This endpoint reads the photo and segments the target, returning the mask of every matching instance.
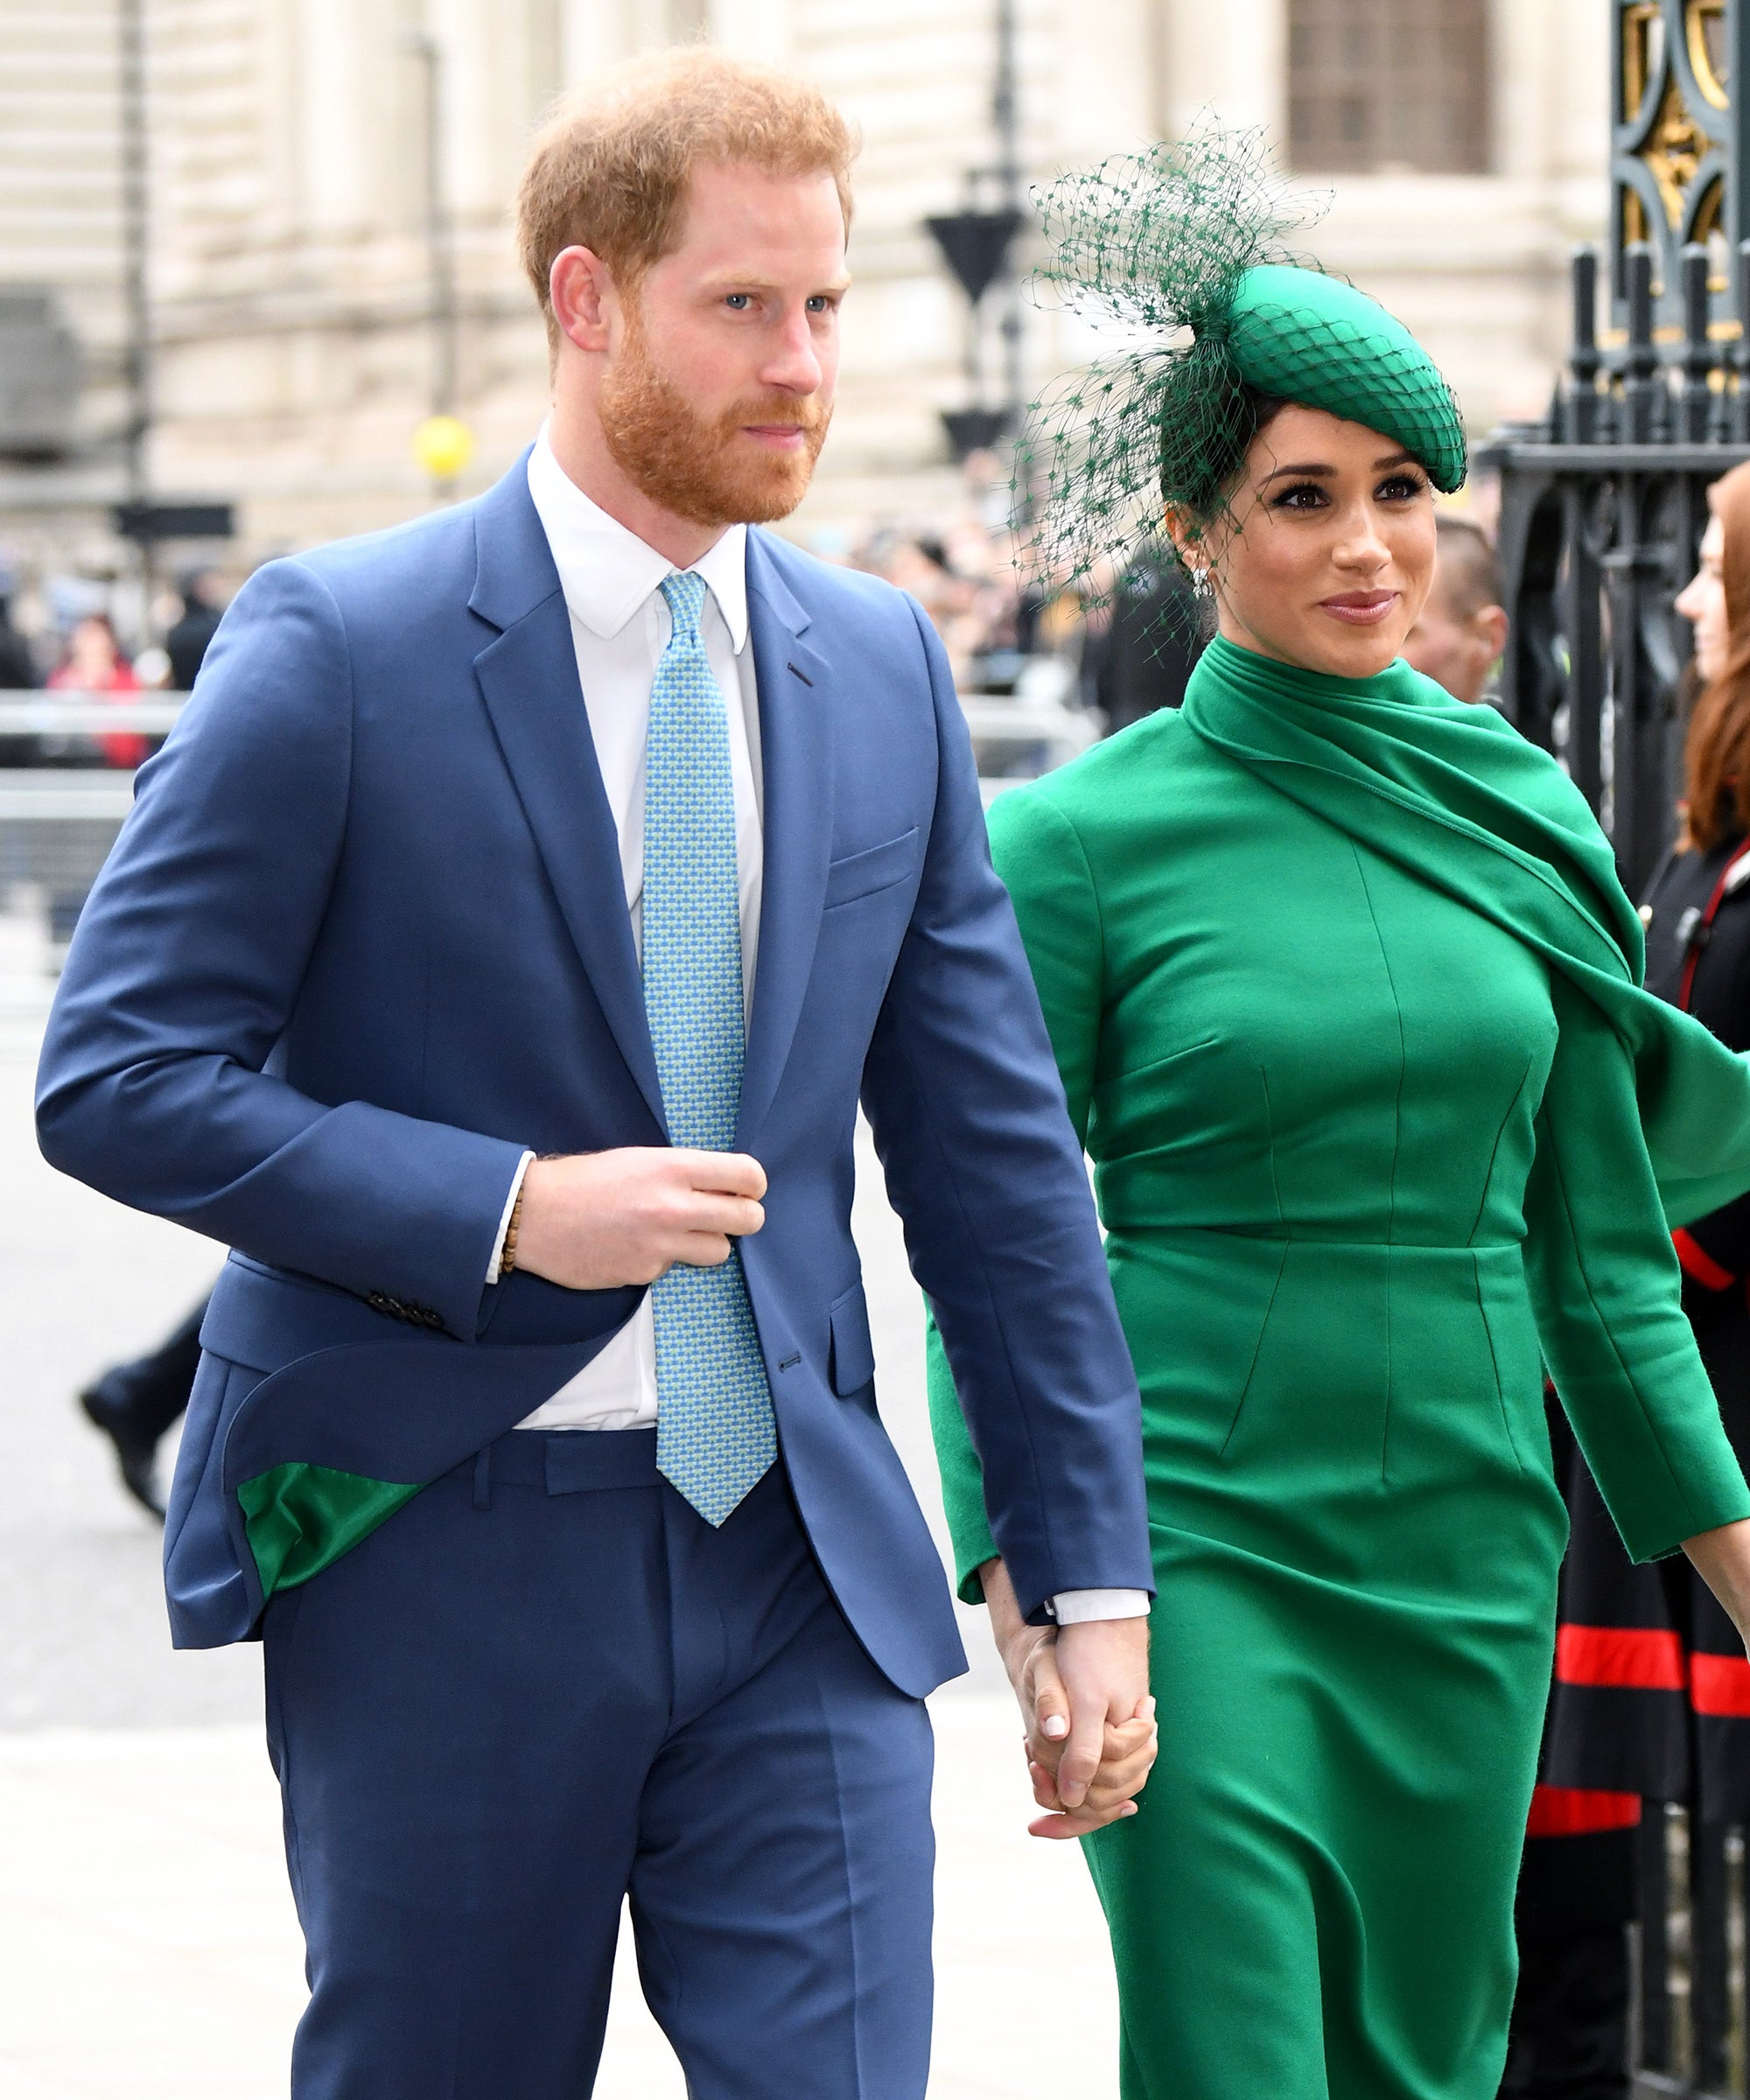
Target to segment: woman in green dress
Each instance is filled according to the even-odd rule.
[[[1514,1979],[1513,1895],[1547,1688],[1565,1514],[1552,1478],[1541,1393],[1545,1359],[1614,1518],[1637,1559],[1687,1549],[1742,1628],[1750,1600],[1750,1501],[1684,1320],[1667,1226],[1750,1184],[1750,1074],[1702,1030],[1639,991],[1640,928],[1593,819],[1559,768],[1486,708],[1462,706],[1396,659],[1433,571],[1433,494],[1463,480],[1464,441],[1449,390],[1406,332],[1352,288],[1227,245],[1190,301],[1155,300],[1193,333],[1094,404],[1124,402],[1160,471],[1174,547],[1218,617],[1180,710],[1161,712],[992,808],[991,844],[1026,942],[1074,1122],[1094,1161],[1113,1282],[1140,1381],[1158,1595],[1152,1620],[1159,1756],[1138,1807],[1083,1840],[1115,1944],[1126,2100],[1488,2100],[1501,2078]],[[986,1595],[1012,1675],[1049,1709],[1049,1634],[1020,1625],[983,1507],[976,1460],[934,1339],[931,1401],[964,1596]],[[1181,267],[1137,232],[1134,209],[1088,275],[1110,302],[1114,273]],[[1126,472],[1124,432],[1084,423],[1057,485]],[[1034,1719],[1034,1785],[1049,1810],[1054,1748]],[[1094,203],[1063,251],[1085,270]]]

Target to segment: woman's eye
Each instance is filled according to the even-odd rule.
[[[1310,482],[1292,485],[1278,493],[1272,498],[1271,508],[1278,509],[1308,509],[1321,507],[1328,501],[1326,492],[1317,484]]]
[[[1420,477],[1411,474],[1397,474],[1389,478],[1380,485],[1376,492],[1376,500],[1383,501],[1401,501],[1413,500],[1421,494],[1426,485]]]

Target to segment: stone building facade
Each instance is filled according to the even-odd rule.
[[[920,224],[964,200],[968,172],[991,164],[995,0],[145,0],[150,59],[156,400],[151,468],[159,489],[237,499],[241,559],[394,521],[436,500],[410,448],[435,387],[428,173],[432,53],[437,55],[437,173],[458,283],[456,404],[479,439],[464,493],[499,474],[540,420],[546,378],[543,336],[513,258],[508,211],[529,131],[554,92],[642,47],[697,36],[812,74],[858,122],[863,135],[841,409],[818,483],[795,527],[827,537],[885,514],[914,515],[954,500],[957,486],[937,412],[962,402],[964,305]],[[1605,209],[1606,10],[1581,0],[1016,0],[1020,153],[1029,178],[1177,132],[1203,110],[1268,129],[1285,163],[1334,195],[1308,245],[1390,305],[1428,342],[1460,390],[1474,429],[1542,405],[1565,340],[1564,255],[1600,231]],[[0,0],[0,284],[52,287],[86,347],[85,458],[51,467],[0,465],[0,537],[91,541],[100,514],[64,508],[112,491],[122,318],[117,186],[116,0]],[[1026,308],[1023,351],[1030,385],[1079,353],[1060,318]]]

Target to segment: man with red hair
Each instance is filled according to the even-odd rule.
[[[850,1219],[859,1098],[980,1446],[991,1519],[1033,1634],[1017,1665],[1071,1835],[1126,1814],[1152,1757],[1139,1408],[1082,1163],[1007,897],[990,870],[970,746],[940,646],[914,601],[760,532],[804,494],[832,411],[845,265],[850,134],[813,90],[699,51],[658,60],[562,108],[534,148],[519,234],[554,352],[551,422],[495,489],[400,530],[268,565],[234,604],[80,926],[45,1047],[38,1128],[51,1159],[120,1197],[228,1241],[167,1519],[167,1587],[180,1644],[265,1638],[269,1726],[313,1992],[293,2056],[297,2100],[578,2100],[594,2082],[621,1906],[629,1896],[645,1991],[699,2100],[921,2100],[929,2058],[929,1690],[964,1667],[940,1563],[876,1407],[872,1341]]]

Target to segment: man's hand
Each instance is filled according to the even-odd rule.
[[[1049,1812],[1028,1825],[1032,1835],[1053,1838],[1072,1838],[1136,1813],[1134,1797],[1145,1782],[1158,1747],[1152,1699],[1148,1693],[1146,1618],[1093,1621],[1058,1628],[1029,1627],[1023,1620],[1003,1562],[994,1559],[980,1570],[995,1636],[1026,1723],[1026,1749],[1036,1801]]]
[[[570,1290],[597,1290],[651,1284],[676,1263],[699,1267],[719,1266],[728,1259],[732,1240],[757,1234],[763,1227],[766,1176],[752,1157],[682,1148],[627,1148],[533,1161],[524,1175],[515,1266]]]

